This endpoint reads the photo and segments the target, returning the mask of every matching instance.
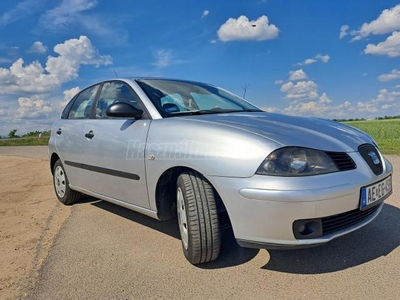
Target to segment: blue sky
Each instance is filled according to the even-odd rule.
[[[35,130],[48,130],[67,101],[80,89],[97,81],[115,77],[113,69],[122,77],[151,76],[198,80],[221,86],[243,96],[243,87],[247,85],[246,99],[267,111],[296,115],[329,118],[368,118],[387,115],[400,115],[400,3],[395,1],[347,0],[324,1],[316,0],[293,0],[199,1],[191,0],[148,1],[63,0],[16,0],[0,2],[0,135],[6,135],[14,127],[20,134]]]

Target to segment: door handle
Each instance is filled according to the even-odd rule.
[[[60,128],[56,131],[57,135],[60,135],[62,132],[61,128]]]
[[[89,131],[89,132],[85,134],[85,137],[91,139],[94,137],[94,134],[92,130]]]

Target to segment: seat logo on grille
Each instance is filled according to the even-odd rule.
[[[367,154],[371,157],[371,160],[372,158],[374,164],[377,165],[381,162],[380,161],[378,157],[375,153],[375,152],[372,151]]]

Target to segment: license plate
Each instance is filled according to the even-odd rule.
[[[392,193],[392,176],[389,176],[383,180],[366,187],[361,188],[361,198],[360,209],[363,210],[373,205],[383,201],[386,198]]]

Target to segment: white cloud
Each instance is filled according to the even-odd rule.
[[[326,93],[324,93],[320,96],[316,95],[313,100],[308,97],[302,99],[294,97],[288,98],[292,100],[289,106],[281,109],[274,107],[263,107],[262,109],[266,111],[282,113],[292,115],[311,117],[338,119],[342,118],[346,119],[355,118],[372,118],[385,115],[400,115],[400,90],[389,91],[386,89],[381,89],[375,99],[367,101],[360,101],[353,105],[350,101],[345,101],[339,104],[335,104],[334,101],[330,99]],[[294,88],[293,84],[290,82],[282,87],[281,91],[286,92]]]
[[[202,14],[201,19],[202,19],[208,16],[210,12],[208,10],[204,10]]]
[[[15,62],[11,65],[10,69],[0,68],[0,87],[2,93],[44,93],[57,87],[59,83],[57,78],[49,74],[45,74],[44,70],[41,64],[37,60],[25,66],[23,59],[21,58]]]
[[[347,101],[337,105],[333,104],[333,101],[329,99],[325,93],[317,100],[305,102],[293,102],[281,111],[287,114],[305,116],[311,116],[327,118],[366,118],[371,118],[383,115],[395,115],[400,114],[400,91],[390,92],[386,89],[381,89],[378,94],[377,97],[369,101],[360,101],[354,105]]]
[[[280,85],[284,83],[284,80],[277,80],[274,82],[276,85]]]
[[[393,80],[400,79],[400,70],[394,69],[388,74],[383,74],[378,77],[378,80],[383,82],[385,81],[389,81]]]
[[[79,39],[73,39],[67,40],[63,43],[59,44],[54,47],[54,52],[58,53],[59,55],[69,61],[74,61],[79,64],[100,66],[101,65],[107,65],[112,63],[112,59],[109,55],[101,56],[98,50],[93,46],[89,38],[81,35]]]
[[[123,12],[118,14],[106,13],[100,13],[95,9],[99,1],[95,0],[58,0],[54,8],[46,11],[40,16],[37,25],[34,29],[34,33],[43,35],[48,33],[65,35],[66,32],[79,32],[84,35],[96,36],[109,44],[118,45],[126,45],[129,37],[129,32],[126,23],[131,22],[135,16],[135,12]]]
[[[323,55],[319,54],[314,58],[318,59],[324,63],[325,63],[329,62],[330,58],[330,56],[328,55]]]
[[[279,109],[275,107],[263,106],[265,107],[261,107],[261,110],[271,113],[279,112]]]
[[[45,69],[38,60],[26,65],[21,57],[8,69],[4,68],[0,68],[0,88],[2,93],[45,93],[53,91],[61,86],[60,85],[70,80],[78,77],[78,73],[81,65],[93,65],[97,67],[101,65],[107,65],[112,63],[111,56],[101,56],[96,48],[92,44],[86,36],[82,36],[78,39],[71,39],[55,46],[53,51],[60,55],[55,57],[51,56],[48,57]]]
[[[295,84],[292,83],[294,82],[289,82],[282,85],[280,91],[286,93],[286,98],[292,100],[313,99],[318,97],[318,93],[317,92],[318,86],[315,82],[311,81],[300,81]]]
[[[61,108],[64,108],[68,103],[80,90],[81,89],[77,86],[70,89],[66,90],[63,92],[64,96],[64,100],[59,103]]]
[[[357,102],[357,108],[359,112],[364,113],[384,115],[391,115],[400,113],[400,92],[398,91],[390,92],[386,89],[381,89],[378,94],[377,97],[369,101],[363,102]]]
[[[78,73],[81,65],[93,65],[97,67],[101,65],[107,65],[112,64],[112,58],[107,55],[102,56],[86,36],[80,36],[80,39],[71,39],[55,46],[53,51],[60,55],[56,57],[49,56],[46,65],[46,70],[51,76],[55,76],[62,83],[78,77]]]
[[[381,55],[386,55],[389,57],[396,57],[400,56],[400,32],[394,31],[391,36],[388,37],[384,42],[380,42],[380,43],[376,45],[372,44],[368,44],[364,50],[365,55],[366,54]]]
[[[171,51],[169,50],[163,49],[156,51],[156,63],[155,61],[154,65],[159,68],[164,68],[169,66],[171,62]]]
[[[17,110],[17,117],[22,119],[26,118],[30,118],[35,119],[42,116],[42,117],[47,115],[53,111],[51,104],[45,101],[38,96],[36,95],[35,95],[28,98],[26,97],[22,97],[18,98],[18,103],[19,107]]]
[[[31,46],[28,51],[28,53],[32,53],[43,54],[47,52],[47,47],[43,45],[43,43],[39,41],[35,41]]]
[[[247,17],[242,15],[238,19],[230,18],[222,25],[217,32],[219,39],[224,42],[233,41],[244,41],[248,40],[257,41],[262,41],[276,38],[279,33],[279,29],[273,24],[269,24],[268,17],[264,15],[260,17],[254,21],[250,21]]]
[[[309,59],[307,59],[302,62],[298,63],[298,65],[309,65],[314,63],[318,61],[315,59],[307,58]]]
[[[354,113],[356,109],[348,100],[343,103],[338,105],[333,104],[333,101],[328,97],[326,93],[323,93],[319,98],[314,100],[308,101],[295,101],[291,102],[289,106],[281,110],[281,112],[291,115],[311,117],[328,118],[347,118],[354,117]]]
[[[319,99],[319,102],[322,103],[330,103],[333,101],[326,95],[325,91]]]
[[[317,54],[316,56],[312,58],[308,58],[305,60],[301,62],[300,62],[296,64],[300,66],[305,65],[309,65],[317,62],[320,61],[324,63],[325,63],[329,62],[330,58],[330,56],[329,55],[325,55]]]
[[[6,26],[12,23],[22,19],[26,17],[27,16],[34,14],[38,11],[40,11],[45,4],[44,1],[30,0],[26,0],[21,2],[20,2],[12,9],[3,13],[0,17],[0,26]]]
[[[364,23],[358,31],[350,32],[354,37],[351,41],[359,40],[368,36],[371,34],[376,35],[389,33],[396,30],[400,30],[400,3],[392,8],[383,10],[379,17],[375,20],[369,23]]]
[[[187,63],[189,62],[188,60],[180,59],[174,57],[173,52],[169,49],[161,49],[153,53],[155,59],[155,63],[151,63],[159,69],[165,68],[171,65],[175,65]]]
[[[307,76],[305,72],[301,69],[294,71],[290,71],[289,74],[290,75],[289,78],[290,81],[295,81],[307,79]]]
[[[345,101],[345,102],[339,105],[329,105],[320,100],[318,101],[301,102],[296,104],[292,104],[288,107],[283,110],[284,113],[292,115],[312,117],[327,118],[347,118],[354,117],[355,108],[349,101]]]
[[[63,92],[64,96],[64,101],[70,101],[80,90],[81,89],[77,86],[75,87],[74,87],[68,90],[66,90]]]
[[[348,35],[349,26],[347,25],[343,25],[342,27],[341,25],[339,37],[341,39]]]
[[[89,10],[93,8],[97,5],[97,0],[63,0],[58,6],[51,10],[49,10],[41,16],[39,22],[39,26],[51,32],[55,32],[66,27],[77,20],[81,17],[79,13]]]

